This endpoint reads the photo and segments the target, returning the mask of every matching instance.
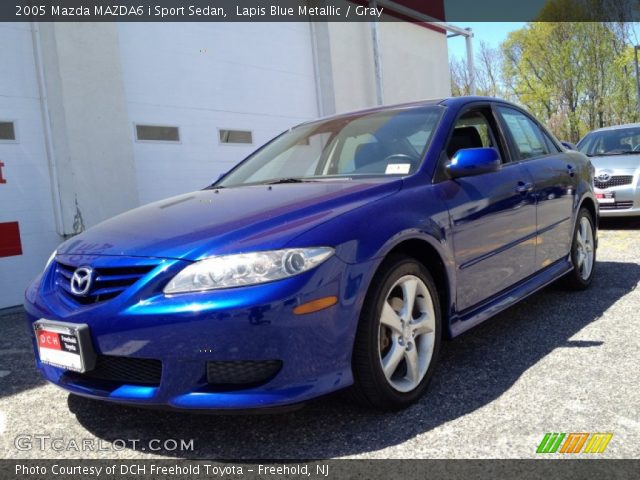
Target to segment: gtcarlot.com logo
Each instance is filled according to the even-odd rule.
[[[37,450],[44,451],[74,451],[78,452],[95,451],[119,451],[127,449],[142,451],[194,451],[194,439],[187,439],[114,439],[110,441],[92,438],[74,438],[56,437],[46,434],[20,434],[14,438],[14,447],[21,451]]]
[[[563,454],[575,454],[579,453],[592,454],[599,454],[604,452],[613,436],[613,433],[546,433],[538,447],[535,453],[550,454],[558,453]]]

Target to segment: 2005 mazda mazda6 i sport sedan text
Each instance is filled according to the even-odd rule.
[[[400,409],[417,400],[432,378],[442,338],[457,335],[561,277],[572,288],[586,288],[592,281],[596,253],[598,209],[593,190],[593,168],[584,154],[565,150],[536,120],[516,106],[491,98],[463,97],[367,110],[298,125],[266,144],[208,188],[144,206],[100,224],[64,242],[51,257],[44,271],[26,291],[26,309],[39,368],[46,379],[76,394],[118,402],[190,409],[244,410],[291,405],[349,386],[355,400],[380,409]]]

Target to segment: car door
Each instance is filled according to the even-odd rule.
[[[472,108],[461,115],[456,122],[444,153],[448,162],[459,148],[493,147],[498,150],[503,162],[500,170],[475,176],[444,180],[443,190],[449,210],[457,273],[456,284],[456,301],[458,311],[463,311],[476,305],[532,274],[534,265],[535,247],[535,201],[532,194],[533,182],[526,168],[522,164],[509,162],[508,150],[490,106]]]
[[[506,106],[496,106],[496,111],[509,140],[512,156],[523,164],[533,179],[537,208],[537,235],[535,269],[539,270],[566,256],[570,250],[573,229],[572,216],[577,177],[571,159],[558,147],[553,139],[533,119],[523,112]]]

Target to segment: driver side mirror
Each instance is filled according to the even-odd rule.
[[[560,141],[560,142],[563,146],[569,150],[577,150],[575,145],[570,142],[566,141]]]
[[[499,154],[495,148],[469,148],[467,149],[461,149],[456,152],[451,160],[445,167],[447,173],[451,179],[462,177],[478,175],[498,171],[501,167],[501,162]]]

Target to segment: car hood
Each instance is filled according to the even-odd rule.
[[[107,255],[173,258],[195,261],[213,255],[259,250],[283,248],[287,243],[305,231],[364,204],[392,194],[402,187],[402,179],[392,181],[384,180],[316,182],[289,184],[248,186],[196,191],[146,205],[107,220],[68,240],[59,247],[58,254],[86,255]]]
[[[634,154],[632,155],[620,155],[598,156],[590,157],[590,161],[597,170],[635,170],[640,168],[640,154]]]

